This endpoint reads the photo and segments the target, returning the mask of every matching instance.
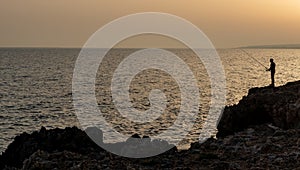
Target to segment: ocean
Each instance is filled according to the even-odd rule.
[[[17,135],[24,132],[30,133],[41,128],[41,126],[48,128],[61,128],[73,126],[81,127],[74,111],[72,95],[72,82],[74,66],[79,53],[81,49],[29,48],[0,48],[0,152],[3,152],[7,146],[13,139]],[[141,124],[136,124],[119,116],[112,100],[111,93],[111,79],[118,65],[122,60],[139,49],[113,49],[104,58],[98,70],[95,84],[96,88],[95,92],[98,106],[101,111],[105,115],[105,119],[110,123],[113,128],[122,133],[129,135],[136,133],[149,136],[158,134],[169,128],[175,120],[180,110],[180,91],[176,82],[172,76],[160,70],[154,69],[143,70],[132,79],[130,86],[130,100],[134,108],[141,111],[147,111],[151,106],[149,98],[149,94],[152,89],[159,89],[164,92],[168,103],[162,116],[151,123]],[[269,59],[273,58],[276,64],[275,85],[279,86],[291,81],[300,80],[300,49],[245,49],[252,57],[248,55],[240,49],[217,49],[223,65],[226,77],[226,105],[232,105],[237,103],[243,96],[247,95],[248,90],[253,87],[258,87],[267,86],[271,83],[270,76],[270,72],[266,72],[262,64],[269,68]],[[203,64],[191,50],[183,49],[167,49],[181,58],[190,68],[193,72],[199,89],[200,98],[199,99],[200,106],[198,116],[192,129],[181,144],[183,146],[198,140],[199,134],[199,130],[207,114],[211,102],[210,85],[210,79]]]

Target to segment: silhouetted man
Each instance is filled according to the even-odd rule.
[[[275,78],[274,80],[275,73],[275,69],[276,65],[273,60],[271,57],[270,62],[270,68],[265,71],[271,71],[271,85],[270,86],[274,87],[275,85]]]

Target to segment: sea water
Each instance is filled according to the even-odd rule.
[[[23,132],[29,133],[40,129],[42,125],[47,128],[62,128],[72,126],[81,126],[76,116],[72,96],[72,81],[74,68],[80,49],[2,48],[0,54],[0,149],[2,153],[15,136]],[[149,136],[158,134],[168,129],[174,122],[180,111],[180,89],[174,78],[162,70],[152,69],[143,70],[132,79],[130,86],[130,101],[135,109],[146,112],[151,106],[149,95],[152,89],[159,89],[166,94],[167,104],[162,116],[152,122],[138,124],[121,116],[114,105],[111,95],[111,79],[119,64],[128,56],[139,49],[113,49],[105,56],[98,69],[95,85],[95,92],[98,106],[111,126],[118,131],[129,136],[135,133]],[[269,67],[269,59],[273,58],[276,64],[276,73],[275,78],[276,86],[283,85],[290,81],[300,80],[300,49],[245,49],[249,55],[239,49],[219,49],[218,53],[221,59],[224,69],[226,81],[226,105],[236,104],[241,98],[247,94],[249,88],[270,85],[270,72],[266,72],[264,66]],[[198,58],[193,51],[185,49],[167,49],[181,58],[192,70],[199,88],[199,111],[192,129],[181,144],[183,145],[198,141],[201,126],[207,115],[211,102],[210,78],[203,63]],[[114,142],[112,137],[110,142]],[[176,128],[173,133],[176,134]]]

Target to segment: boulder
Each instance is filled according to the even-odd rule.
[[[283,129],[296,128],[300,128],[300,81],[289,83],[283,86],[272,88],[274,87],[269,87],[253,88],[249,90],[248,95],[243,97],[241,101],[236,105],[228,106],[225,108],[222,116],[217,127],[218,129],[217,137],[223,137],[234,133],[242,130],[253,125],[256,125],[266,123],[270,123],[274,125]]]

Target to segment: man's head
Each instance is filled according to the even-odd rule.
[[[271,57],[270,62],[273,62],[273,59]]]

